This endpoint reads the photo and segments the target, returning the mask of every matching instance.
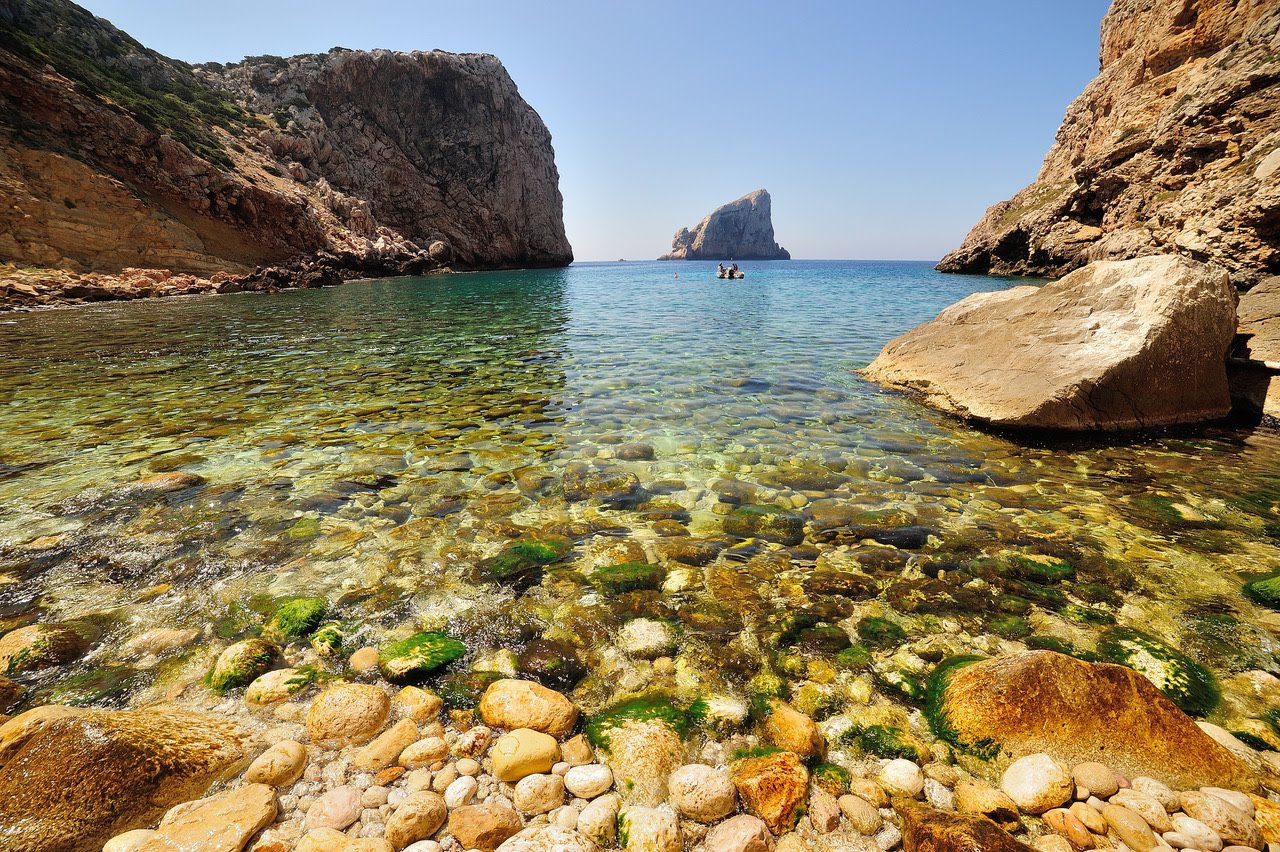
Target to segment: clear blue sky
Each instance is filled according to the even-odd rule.
[[[777,239],[798,258],[934,259],[956,246],[985,209],[1032,181],[1068,104],[1097,72],[1099,24],[1108,0],[846,0],[767,2],[620,3],[607,0],[364,0],[224,0],[195,3],[170,0],[80,0],[90,9],[164,54],[188,61],[234,61],[246,55],[322,52],[333,46],[496,53],[553,134],[568,232],[578,260],[651,259],[666,251],[677,227],[694,224],[715,207],[761,186],[772,192]]]

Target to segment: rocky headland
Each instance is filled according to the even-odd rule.
[[[716,209],[692,229],[682,228],[675,233],[670,253],[659,258],[660,260],[790,260],[790,253],[776,243],[771,218],[771,198],[767,190],[760,189]]]
[[[564,265],[571,261],[549,132],[494,56],[335,50],[291,59],[258,56],[234,65],[189,66],[149,50],[110,24],[66,0],[19,0],[0,8],[0,185],[8,202],[0,213],[0,258],[12,264],[0,276],[0,310],[108,298],[329,284],[349,278],[422,273],[442,269]],[[183,275],[178,286],[138,286],[139,278],[168,281]]]

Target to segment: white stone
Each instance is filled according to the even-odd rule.
[[[1071,774],[1067,768],[1046,754],[1038,753],[1021,758],[1013,762],[1005,771],[1001,780],[1001,789],[1025,812],[1037,814],[1062,806],[1073,798],[1075,784]]]
[[[579,833],[553,824],[542,824],[528,827],[505,841],[498,848],[498,852],[598,852],[594,843]]]
[[[1200,821],[1183,814],[1176,814],[1172,819],[1173,832],[1180,835],[1188,841],[1186,845],[1180,846],[1169,840],[1170,844],[1178,848],[1193,848],[1208,852],[1219,852],[1223,846],[1223,842],[1220,836],[1212,829]]]
[[[711,823],[728,815],[736,809],[736,790],[727,771],[702,764],[688,764],[677,769],[668,779],[668,788],[671,802],[681,815],[700,822]]]
[[[611,770],[606,766],[598,764],[589,764],[570,768],[563,774],[564,784],[568,791],[575,796],[586,799],[592,799],[608,791],[613,783],[613,776]]]
[[[533,774],[522,778],[514,787],[514,802],[518,810],[526,814],[533,815],[546,813],[563,804],[565,785],[563,778],[552,774]]]
[[[773,838],[764,822],[755,816],[743,814],[726,820],[711,828],[705,839],[703,848],[704,852],[771,852],[775,846]]]
[[[918,765],[911,761],[899,758],[890,761],[881,769],[878,780],[881,786],[892,796],[905,796],[913,798],[917,796],[922,792],[924,785],[924,776]]]
[[[666,806],[661,807],[629,807],[621,812],[619,819],[619,831],[627,837],[626,846],[627,852],[683,852],[683,841],[676,813]]]
[[[471,803],[475,796],[479,785],[474,777],[464,775],[451,782],[443,794],[446,806],[451,810]]]
[[[618,643],[622,650],[630,656],[647,659],[673,654],[676,650],[677,638],[673,627],[666,622],[647,618],[638,618],[625,623],[618,633]]]
[[[616,826],[620,803],[619,795],[610,793],[593,800],[578,814],[577,831],[600,846],[611,846],[616,836]]]

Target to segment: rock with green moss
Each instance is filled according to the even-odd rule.
[[[275,612],[264,633],[271,638],[281,641],[305,637],[314,631],[325,620],[329,610],[327,600],[319,597],[299,597],[286,601],[276,608]]]
[[[255,638],[242,641],[231,645],[221,653],[207,677],[208,686],[216,693],[222,694],[234,689],[247,686],[258,677],[270,669],[279,653],[279,647],[264,639]]]
[[[33,624],[10,631],[0,638],[0,674],[10,676],[54,667],[71,661],[83,655],[89,646],[75,630],[63,625],[53,624]]]
[[[337,654],[342,648],[345,637],[344,631],[340,625],[334,623],[330,623],[321,626],[313,633],[310,639],[311,646],[319,657],[328,657]]]
[[[666,570],[660,566],[637,562],[629,562],[598,568],[590,577],[590,583],[603,593],[609,595],[615,595],[638,590],[661,590],[666,577]]]
[[[683,738],[691,723],[690,714],[666,696],[652,695],[617,704],[591,717],[585,727],[585,734],[589,742],[602,753],[615,778],[615,786],[625,803],[646,806],[657,806],[667,800],[667,779],[684,761]]]
[[[935,735],[963,752],[985,759],[992,759],[1000,751],[996,740],[991,738],[978,741],[964,740],[948,720],[945,710],[946,690],[952,676],[965,667],[980,662],[986,658],[974,655],[962,655],[945,659],[936,666],[926,684],[924,715]]]
[[[885,648],[892,647],[902,644],[906,638],[906,632],[901,626],[889,620],[874,616],[862,619],[857,626],[857,633],[863,644],[872,648]]]
[[[1061,614],[1065,619],[1079,624],[1094,625],[1106,625],[1115,624],[1116,620],[1114,615],[1107,611],[1099,608],[1082,606],[1075,604],[1068,604],[1061,609]]]
[[[1185,712],[1194,716],[1205,716],[1216,707],[1221,697],[1220,687],[1212,674],[1200,664],[1149,635],[1129,628],[1117,627],[1107,631],[1098,642],[1098,653],[1104,660],[1134,669],[1142,674]]]
[[[498,555],[483,560],[478,564],[482,575],[492,580],[502,582],[510,581],[562,560],[566,557],[572,548],[572,542],[564,538],[549,537],[520,539]]]
[[[319,519],[314,517],[302,517],[286,530],[286,535],[291,539],[302,541],[308,540],[317,537],[321,531]]]
[[[925,700],[927,693],[927,683],[918,675],[911,671],[891,665],[884,665],[877,668],[873,673],[875,683],[881,690],[897,697],[909,703],[917,704]]]
[[[555,639],[541,638],[530,641],[518,655],[517,664],[519,672],[532,677],[551,689],[562,690],[571,689],[588,673],[576,648],[570,643]]]
[[[315,682],[315,671],[296,668],[287,668],[267,672],[254,679],[248,686],[245,693],[245,702],[252,706],[262,706],[283,701],[300,692]]]
[[[453,710],[465,710],[475,708],[479,703],[489,686],[498,681],[506,679],[506,675],[492,671],[473,671],[450,674],[441,679],[436,690],[446,707]]]
[[[1039,555],[1016,555],[1009,558],[1016,574],[1023,579],[1040,584],[1054,584],[1073,579],[1075,575],[1075,568],[1068,563],[1049,556]]]
[[[820,763],[811,770],[811,780],[813,784],[833,796],[838,797],[848,793],[851,779],[850,773],[842,767],[831,763]]]
[[[788,546],[800,544],[804,537],[804,520],[801,516],[772,505],[745,505],[734,510],[724,518],[723,527],[725,534],[739,538],[757,538],[775,542]]]
[[[864,670],[871,662],[871,651],[863,644],[854,644],[835,655],[833,663],[836,667],[856,671]]]
[[[881,724],[874,724],[865,726],[856,726],[844,734],[841,739],[856,745],[866,754],[881,758],[902,758],[915,761],[926,761],[929,756],[929,749],[918,739],[897,727]]]
[[[391,683],[404,684],[419,682],[465,654],[467,647],[458,639],[443,633],[424,631],[408,638],[391,644],[381,649],[379,653],[379,670]]]
[[[713,695],[693,701],[686,710],[690,724],[719,737],[726,736],[740,731],[750,715],[750,709],[747,703],[735,697],[724,695]]]
[[[1258,603],[1273,609],[1280,609],[1280,571],[1253,581],[1246,584],[1243,589],[1246,596]]]
[[[33,699],[42,703],[76,706],[88,706],[121,705],[125,703],[128,694],[141,686],[144,680],[144,673],[129,666],[113,665],[100,667],[60,680],[51,687],[37,692]]]
[[[1017,615],[999,615],[989,620],[987,625],[990,630],[997,635],[1007,639],[1021,639],[1030,635],[1032,631],[1026,619]]]

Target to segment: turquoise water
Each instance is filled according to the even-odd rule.
[[[33,689],[27,699],[127,704],[199,678],[225,643],[258,631],[275,598],[297,594],[325,595],[354,647],[429,626],[464,636],[471,653],[454,668],[510,668],[532,640],[547,639],[583,664],[580,698],[589,705],[643,689],[742,693],[775,676],[795,695],[817,690],[831,706],[878,695],[898,701],[901,674],[923,675],[937,650],[1002,652],[1048,637],[1086,651],[1113,623],[1138,627],[1192,653],[1225,683],[1224,715],[1256,712],[1236,673],[1273,669],[1275,616],[1240,595],[1242,581],[1279,567],[1280,440],[1272,433],[1219,428],[1112,444],[1027,445],[969,428],[856,376],[887,341],[970,292],[1011,282],[936,274],[926,263],[789,262],[747,264],[744,282],[716,281],[711,263],[576,264],[567,269],[360,282],[329,290],[174,299],[0,317],[0,631],[38,621],[71,623],[94,643],[82,661],[18,678]],[[871,616],[899,624],[907,638],[848,670],[832,664],[836,648],[796,640],[797,631],[837,626],[857,639],[857,625]],[[785,507],[807,525],[800,545],[741,542],[723,531],[725,515],[741,502]],[[682,635],[674,672],[616,653],[617,629],[636,615],[669,621]],[[482,566],[520,537],[568,539],[566,560],[513,582],[491,580]],[[666,567],[664,589],[601,595],[589,578],[621,554]],[[196,645],[167,660],[125,658],[123,643],[153,626],[199,629]],[[638,491],[567,500],[562,483],[587,469],[636,477]],[[1030,579],[1014,557],[1067,561],[1075,576],[1061,585]],[[139,481],[170,471],[199,475],[201,484],[166,492]],[[822,580],[843,570],[872,577],[871,594]],[[289,661],[336,667],[300,645],[287,651]],[[672,555],[709,544],[710,561]]]

